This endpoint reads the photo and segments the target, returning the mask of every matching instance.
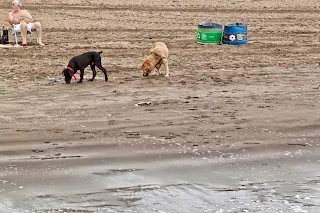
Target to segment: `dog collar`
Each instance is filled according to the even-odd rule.
[[[150,53],[154,55],[156,55],[154,56],[161,58],[159,60],[154,67],[154,69],[157,65],[161,64],[162,58],[161,56],[153,52]]]
[[[157,67],[160,63],[161,65],[162,59],[163,58],[160,58],[160,59],[156,65],[155,64],[154,68]]]
[[[76,72],[72,69],[74,68],[72,68],[68,66],[65,68],[73,72],[72,76],[73,76],[76,81],[76,76],[73,74]]]

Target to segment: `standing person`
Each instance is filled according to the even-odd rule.
[[[18,0],[13,0],[12,3],[12,10],[13,11],[9,12],[8,21],[11,25],[14,24],[15,26],[14,30],[17,32],[21,32],[22,40],[22,44],[23,46],[27,45],[27,32],[36,31],[37,39],[37,43],[40,45],[44,45],[42,42],[42,28],[40,22],[36,22],[28,11],[22,9],[22,3]]]

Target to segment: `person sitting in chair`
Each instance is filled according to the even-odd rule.
[[[12,3],[12,9],[13,9],[9,14],[8,21],[11,25],[14,24],[14,30],[17,32],[21,32],[22,40],[22,44],[24,47],[27,43],[27,33],[32,31],[36,31],[37,39],[37,43],[40,45],[44,45],[42,42],[41,38],[42,34],[42,28],[40,22],[35,22],[35,21],[31,15],[27,10],[22,10],[22,3],[18,0],[13,0]]]

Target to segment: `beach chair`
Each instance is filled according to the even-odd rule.
[[[18,38],[17,38],[19,34],[20,34],[22,33],[18,32],[17,33],[16,26],[15,24],[12,24],[12,33],[15,41],[15,45],[18,45]],[[32,35],[35,33],[31,32],[31,34],[28,30],[27,32],[27,36],[31,43]]]

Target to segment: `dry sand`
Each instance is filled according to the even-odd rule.
[[[255,212],[264,213],[320,212],[320,115],[319,62],[320,4],[318,0],[266,1],[253,0],[231,1],[152,0],[69,1],[45,1],[27,0],[24,5],[43,25],[45,47],[39,47],[34,42],[26,48],[1,48],[0,100],[0,213],[106,212],[195,213],[202,212],[225,213]],[[248,23],[248,45],[238,46],[204,46],[195,43],[197,24],[202,21],[212,21],[223,24],[228,22],[243,21]],[[96,81],[77,84],[73,80],[71,85],[49,82],[47,77],[62,79],[61,71],[71,57],[90,50],[102,50],[102,62],[109,75],[109,82],[104,82],[103,74],[99,72]],[[171,75],[170,79],[160,76],[142,77],[141,64],[154,41],[164,41],[170,49],[169,64]],[[0,19],[4,20],[11,1],[0,1]],[[85,79],[91,78],[91,71],[87,68]]]

